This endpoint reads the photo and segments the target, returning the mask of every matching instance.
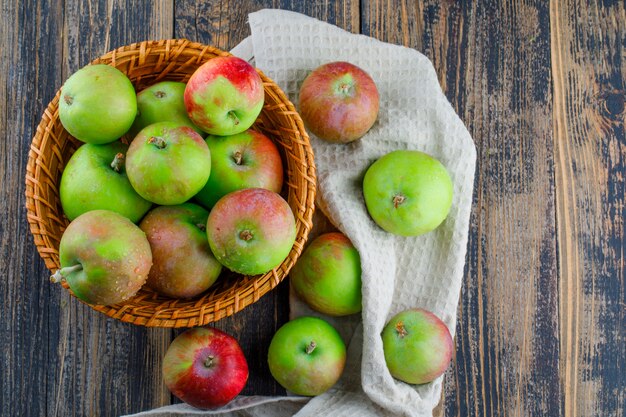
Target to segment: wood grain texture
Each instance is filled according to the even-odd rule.
[[[548,10],[544,2],[445,2],[431,1],[415,2],[365,1],[363,13],[363,33],[418,49],[432,60],[444,92],[468,128],[477,145],[478,155],[473,212],[471,219],[466,276],[462,290],[457,329],[457,356],[445,382],[445,416],[559,415],[561,390],[558,369],[557,289],[552,137],[551,132],[550,44]]]
[[[160,366],[166,349],[177,331],[136,327],[101,316],[46,280],[48,273],[35,250],[25,217],[23,177],[30,141],[42,111],[64,80],[73,72],[107,50],[140,40],[183,37],[229,50],[249,34],[248,13],[263,8],[281,8],[300,12],[354,32],[417,49],[432,60],[443,90],[476,141],[478,160],[466,271],[458,313],[456,360],[447,372],[443,402],[436,416],[620,416],[625,414],[624,391],[626,384],[624,252],[626,121],[626,11],[622,0],[483,1],[479,2],[386,0],[259,0],[167,1],[115,0],[18,1],[0,0],[0,231],[0,351],[4,355],[0,365],[0,416],[115,416],[176,402],[163,385]],[[269,375],[265,357],[272,335],[288,318],[288,282],[245,310],[214,325],[238,337],[250,364],[250,379],[244,394],[278,395],[285,392]],[[333,228],[318,212],[315,233]]]
[[[624,234],[626,154],[625,110],[626,92],[626,15],[624,2],[552,1],[550,10],[554,99],[554,129],[555,167],[560,278],[559,293],[560,365],[564,396],[563,401],[564,416],[623,416],[626,411],[625,399],[626,375],[624,368],[626,353],[624,336],[625,286],[624,279],[626,238]]]

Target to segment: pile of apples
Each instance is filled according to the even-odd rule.
[[[283,164],[274,142],[250,128],[263,108],[264,94],[260,76],[250,64],[236,57],[218,57],[200,66],[187,83],[159,82],[136,94],[130,79],[111,65],[90,65],[71,75],[62,88],[58,113],[65,130],[82,142],[63,171],[59,192],[64,213],[71,221],[61,239],[59,251],[61,267],[51,278],[54,282],[65,281],[77,297],[91,304],[114,304],[128,300],[144,285],[165,296],[188,299],[202,293],[215,283],[224,267],[245,275],[263,274],[279,265],[287,256],[296,238],[295,219],[287,202],[279,194],[283,184]],[[441,162],[418,150],[399,150],[383,156],[367,170],[363,184],[364,203],[372,219],[384,230],[401,236],[414,236],[434,230],[446,218],[452,202],[452,182]],[[248,365],[239,344],[232,336],[211,327],[189,329],[174,339],[163,360],[164,383],[176,396],[195,407],[209,409],[225,405],[240,393],[248,380]],[[372,78],[360,68],[347,62],[332,62],[315,69],[301,86],[299,109],[306,127],[315,135],[338,146],[361,138],[377,121],[380,95]],[[346,347],[338,332],[327,321],[316,317],[301,317],[284,324],[273,337],[268,352],[268,364],[273,377],[290,392],[308,396],[319,395],[335,384],[342,374],[346,359]],[[296,294],[321,315],[344,316],[361,312],[361,267],[359,253],[346,236],[338,232],[323,234],[309,244],[289,275]],[[398,314],[387,323],[381,335],[387,365],[393,377],[411,384],[428,383],[442,374],[451,360],[453,341],[445,324],[432,313],[417,307]],[[132,139],[129,146],[118,139],[123,136]]]

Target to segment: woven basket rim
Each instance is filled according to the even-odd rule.
[[[210,289],[197,299],[187,300],[166,299],[148,290],[143,290],[135,297],[125,303],[112,306],[88,305],[96,310],[121,321],[151,327],[191,327],[205,325],[231,315],[254,303],[274,288],[284,279],[302,251],[312,226],[317,181],[313,152],[306,129],[295,107],[276,83],[257,68],[263,82],[267,102],[268,93],[276,103],[271,106],[266,102],[261,116],[278,114],[289,122],[289,127],[278,131],[281,136],[288,132],[291,148],[286,150],[284,163],[296,167],[289,178],[285,169],[285,182],[289,190],[287,200],[294,211],[298,231],[296,241],[289,255],[281,265],[263,275],[239,278],[234,288],[221,292],[222,299],[212,300],[215,295]],[[58,184],[44,181],[54,176],[54,169],[46,165],[47,158],[65,163],[54,128],[59,129],[58,104],[61,92],[61,87],[46,107],[31,142],[25,176],[27,221],[37,250],[49,270],[53,271],[59,267],[58,246],[53,243],[61,238],[52,235],[50,223],[66,227],[69,223],[60,210],[55,216],[55,202],[48,199],[42,192],[43,188],[58,197]],[[117,67],[129,66],[127,74],[139,68],[149,59],[156,59],[156,68],[161,70],[152,83],[167,79],[168,75],[177,70],[190,70],[214,56],[231,56],[232,54],[215,47],[184,39],[165,39],[137,42],[119,47],[91,61],[89,65],[103,63]],[[294,178],[302,183],[297,187],[290,182]],[[302,158],[296,159],[290,152],[297,152]],[[61,128],[61,137],[70,136]],[[64,287],[75,297],[65,282]],[[67,141],[62,141],[62,145],[67,146]]]

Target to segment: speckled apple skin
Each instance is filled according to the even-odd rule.
[[[252,275],[263,274],[278,266],[286,258],[294,244],[296,236],[295,218],[287,202],[279,195],[266,189],[252,188],[229,193],[218,201],[210,212],[207,223],[207,236],[212,250],[218,261],[231,270],[246,275]],[[247,230],[252,236],[248,241],[242,237]]]
[[[311,242],[300,257],[290,272],[290,283],[299,297],[315,310],[333,316],[342,316],[360,312],[362,307],[361,284],[361,267],[359,253],[346,236],[338,232],[334,232],[321,235]]]
[[[402,381],[412,384],[424,384],[432,381],[444,373],[450,363],[454,350],[454,344],[450,333],[446,325],[433,313],[423,309],[417,308],[402,312],[393,317],[385,326],[382,333],[383,347],[386,363],[392,376]]]
[[[71,222],[63,234],[59,249],[60,263],[62,268],[78,264],[82,264],[82,269],[71,273],[64,278],[77,297],[90,304],[111,305],[122,302],[134,296],[146,281],[152,262],[151,249],[143,231],[128,219],[114,212],[103,210],[94,210],[81,215]]]
[[[264,103],[264,90],[262,80],[253,66],[241,59],[233,56],[212,58],[195,71],[187,83],[184,95],[184,100],[187,112],[193,123],[204,131],[210,134],[223,136],[236,134],[244,131],[251,127],[261,111]]]
[[[208,327],[197,327],[188,330],[176,337],[169,347],[163,359],[163,379],[169,390],[180,399],[197,408],[204,409],[212,409],[226,405],[240,393],[247,383],[249,372],[246,360],[239,344],[233,337],[219,330]],[[205,365],[209,356],[213,356],[210,367]]]

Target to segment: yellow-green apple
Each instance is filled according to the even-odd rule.
[[[143,198],[161,205],[175,205],[185,202],[202,189],[209,177],[211,169],[211,159],[210,150],[201,136],[190,127],[171,122],[160,122],[148,126],[140,131],[131,143],[127,155],[126,169],[128,177],[133,187]]]
[[[114,211],[128,218],[133,222],[137,223],[151,207],[151,203],[140,196],[134,189],[127,178],[124,161],[128,146],[117,141],[103,145],[85,144],[79,147],[71,157],[62,174],[59,191],[63,211],[69,220],[73,220],[80,215],[88,211],[99,209]]]
[[[62,235],[59,249],[60,269],[51,277],[51,281],[56,282],[66,281],[76,297],[90,304],[110,305],[120,303],[134,296],[146,281],[152,262],[150,246],[143,231],[127,218],[115,212],[104,210],[95,210],[84,213],[71,222]]]
[[[185,83],[173,81],[162,81],[143,90],[137,94],[137,114],[134,122],[128,133],[133,137],[141,130],[151,124],[164,121],[170,121],[193,128],[197,132],[203,136],[206,134],[190,120],[185,107],[184,98]]]
[[[445,220],[451,207],[453,192],[452,181],[445,167],[436,159],[420,151],[398,150],[386,154],[371,165],[364,176],[363,185],[363,193],[368,212],[376,223],[387,232],[404,236],[417,236],[433,230]]]
[[[352,314],[361,311],[361,267],[359,253],[346,236],[338,232],[334,232],[321,235],[311,242],[294,266],[290,274],[290,282],[296,293],[310,306],[315,310],[333,316],[340,316]]]
[[[176,337],[167,350],[162,365],[164,381],[169,390],[180,399],[192,406],[202,409],[211,409],[224,406],[237,396],[246,385],[249,371],[246,359],[237,341],[231,336],[217,329],[208,327],[197,327],[188,330]]]
[[[247,62],[237,57],[230,56],[212,58],[196,70],[188,81],[184,94],[184,101],[189,116],[193,123],[209,134],[224,136],[231,135],[245,131],[252,125],[261,111],[264,100],[264,91],[262,81],[254,67]]]
[[[85,66],[69,77],[62,87],[59,102],[59,117],[63,126],[72,136],[86,143],[99,144],[109,143],[118,139],[128,131],[134,121],[137,110],[137,103],[134,87],[126,75],[114,67],[102,64]]]
[[[253,188],[236,191],[228,194],[218,201],[209,214],[207,224],[207,237],[213,253],[218,260],[230,270],[247,275],[263,274],[278,266],[286,258],[294,244],[296,235],[295,218],[287,202],[276,193],[265,189]]]
[[[357,66],[347,62],[330,62],[315,69],[306,77],[300,89],[299,102],[300,113],[307,128],[318,137],[327,141],[337,143],[348,143],[360,138],[371,128],[377,119],[379,108],[379,95],[378,90],[373,80],[367,72]]]
[[[211,152],[211,174],[205,186],[195,197],[204,207],[211,208],[222,197],[231,192],[246,188],[265,188],[278,193],[282,189],[283,177],[283,166],[279,152],[275,144],[266,136],[251,129],[238,134],[229,136],[207,136],[206,142]]]
[[[159,293],[174,298],[192,298],[207,290],[217,279],[221,271],[222,267],[212,254],[206,237],[206,224],[209,212],[197,205],[189,203],[175,206],[160,206],[153,209],[144,217],[139,226],[145,233],[152,249],[153,265],[148,276],[147,285]]]
[[[387,366],[392,376],[402,381],[412,384],[424,384],[432,381],[444,373],[450,363],[454,349],[452,337],[446,325],[433,313],[423,309],[416,308],[404,311],[395,316],[387,323],[382,332],[383,348]]]
[[[344,369],[346,358],[346,347],[338,332],[327,322],[319,318],[306,316],[289,321],[278,330],[271,340],[268,352],[268,363],[271,374],[281,386],[297,395],[312,396],[321,394],[333,386],[339,379]]]

